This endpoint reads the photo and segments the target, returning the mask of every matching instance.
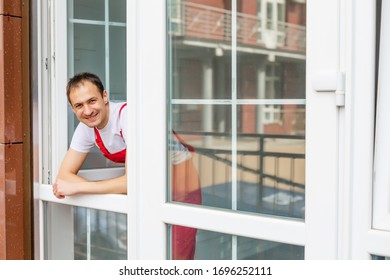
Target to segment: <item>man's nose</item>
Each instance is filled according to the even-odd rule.
[[[90,115],[91,114],[93,110],[92,109],[89,105],[85,105],[84,108],[84,114],[86,115]]]

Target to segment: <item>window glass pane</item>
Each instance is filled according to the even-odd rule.
[[[169,105],[168,116],[169,134],[169,175],[170,199],[179,202],[293,218],[304,219],[305,199],[305,62],[305,22],[294,22],[294,18],[305,13],[305,4],[300,4],[291,9],[287,6],[296,4],[282,1],[266,1],[264,7],[269,19],[278,20],[271,15],[276,12],[284,14],[282,25],[295,27],[266,32],[275,43],[278,36],[294,37],[300,44],[283,41],[283,45],[269,44],[258,37],[250,38],[248,30],[256,31],[256,21],[260,22],[258,7],[242,0],[237,18],[237,46],[235,50],[232,44],[231,36],[224,40],[214,38],[199,29],[196,34],[187,32],[185,27],[181,37],[173,33],[168,33],[169,61],[168,65]],[[193,20],[188,28],[193,32],[198,19],[202,17],[202,23],[215,24],[212,20],[215,11],[231,19],[231,11],[229,5],[219,5],[210,3],[206,6],[195,4],[191,1],[181,1],[182,9],[193,16]],[[222,48],[222,54],[209,48],[217,40]],[[232,50],[226,58],[225,44],[229,45]],[[232,88],[232,81],[236,81],[236,88]],[[197,13],[203,8],[202,16]],[[167,1],[173,5],[178,3]],[[232,61],[236,61],[236,65],[232,65]],[[203,16],[210,13],[208,17]],[[190,38],[192,43],[188,44]]]
[[[172,126],[174,132],[170,136],[170,162],[172,194],[171,200],[176,201],[231,209],[231,133],[231,125],[230,121],[231,106],[219,105],[172,105],[173,120],[175,120]],[[223,131],[219,133],[213,131],[217,130]]]
[[[304,182],[305,174],[305,144],[304,135],[300,134],[304,128],[304,111],[298,106],[291,106],[269,107],[250,105],[243,105],[239,112],[249,114],[263,114],[257,118],[265,123],[242,122],[243,126],[239,127],[240,131],[255,129],[259,125],[263,128],[262,133],[239,133],[237,144],[237,163],[238,197],[237,210],[297,218],[304,218],[305,200],[305,186]],[[295,127],[289,127],[294,134],[287,133],[284,129],[285,121],[294,121]],[[267,129],[278,129],[278,133],[267,133]],[[277,114],[267,114],[269,110],[281,112]],[[289,111],[288,120],[286,120],[285,110]],[[249,116],[240,116],[249,119],[256,119]]]
[[[74,59],[73,63],[74,67],[73,69],[74,73],[78,73],[86,71],[92,72],[96,74],[101,78],[104,85],[106,84],[106,76],[105,69],[106,63],[105,58],[105,31],[104,26],[100,25],[83,24],[79,24],[75,23],[73,26],[73,36],[74,46],[73,53]]]
[[[266,13],[267,25],[267,29],[273,29],[273,4],[268,2],[267,1],[266,8]]]
[[[126,0],[109,0],[109,20],[112,22],[120,22],[125,23],[126,21]]]
[[[109,95],[111,101],[122,101],[126,100],[126,27],[116,27],[112,26],[110,29],[110,55],[109,64],[110,74],[109,78],[110,82],[110,91]]]
[[[277,6],[278,15],[277,16],[279,22],[283,22],[285,19],[285,5],[281,3],[278,3]]]
[[[237,107],[237,172],[237,210],[303,219],[305,206],[305,84],[305,48],[296,48],[294,52],[285,52],[286,44],[270,44],[259,41],[244,52],[237,48],[237,98],[251,101]],[[283,1],[266,1],[267,20],[276,21],[274,26],[279,26],[277,31],[267,31],[268,37],[263,39],[276,41],[275,37],[282,38],[305,29],[304,24],[298,25],[285,19],[292,19],[305,12],[305,5],[296,5],[292,3],[285,5]],[[252,17],[253,11],[249,8],[240,16],[244,18]],[[273,52],[276,47],[281,52],[277,54]],[[294,9],[287,9],[288,5],[294,5]],[[256,53],[256,49],[264,52]],[[272,14],[277,12],[277,18]]]
[[[125,19],[126,3],[124,0],[109,0],[107,7],[104,0],[95,1],[79,0],[68,0],[68,77],[71,78],[74,74],[82,72],[91,72],[97,74],[100,78],[108,93],[110,101],[124,101],[126,98],[126,31]],[[102,156],[98,148],[94,148],[83,165],[82,169],[101,168],[115,166],[123,166],[123,164],[117,164],[113,163]],[[79,122],[75,117],[70,107],[68,107],[68,143],[70,143],[74,130]],[[111,20],[115,20],[117,22],[109,22],[109,15]],[[107,13],[106,6],[109,10]]]
[[[390,257],[380,256],[376,255],[372,255],[371,258],[373,260],[390,260]]]
[[[237,259],[240,260],[304,260],[304,247],[295,245],[263,240],[259,240],[250,238],[242,237],[237,237],[237,248],[238,246],[237,255]]]
[[[270,241],[237,236],[215,232],[185,227],[173,225],[170,226],[171,255],[171,259],[219,260],[230,260],[234,259],[241,260],[304,260],[304,247],[300,246]]]
[[[231,11],[226,9],[221,1],[219,4],[203,2],[203,4],[197,4],[191,1],[184,1],[170,0],[168,4],[168,35],[170,57],[171,91],[170,93],[173,99],[222,99],[231,98]]]
[[[262,15],[262,0],[257,0],[257,13],[258,17],[261,17]]]
[[[69,2],[70,8],[73,3],[73,10],[74,18],[77,19],[100,20],[100,21],[104,20],[105,9],[104,8],[104,0],[68,0]]]
[[[74,207],[74,259],[77,260],[89,259],[102,260],[112,260],[127,259],[127,218],[125,214],[89,209],[78,207]]]

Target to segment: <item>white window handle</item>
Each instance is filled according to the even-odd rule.
[[[322,72],[314,75],[312,80],[312,84],[313,88],[316,92],[331,92],[335,93],[335,100],[336,106],[345,106],[345,72]]]

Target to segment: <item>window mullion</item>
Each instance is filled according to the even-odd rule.
[[[237,152],[237,0],[232,0],[232,8],[231,21],[232,26],[231,30],[232,52],[232,67],[231,65],[232,73],[232,108],[232,159],[232,170],[231,168],[232,176],[232,210],[237,210]],[[233,234],[232,239],[232,258],[233,260],[237,259],[237,236]]]
[[[109,66],[110,55],[109,40],[110,42],[109,29],[109,1],[107,0],[105,0],[105,76],[106,90],[108,91],[108,95],[110,95],[110,64]]]

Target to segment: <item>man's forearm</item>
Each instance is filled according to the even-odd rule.
[[[104,180],[98,181],[85,181],[87,180],[75,182],[75,186],[77,190],[77,194],[127,194],[127,175],[122,176],[111,179]]]
[[[76,174],[70,173],[71,172],[64,173],[66,172],[60,172],[57,177],[57,179],[59,179],[74,183],[85,182],[89,182],[86,179]]]

